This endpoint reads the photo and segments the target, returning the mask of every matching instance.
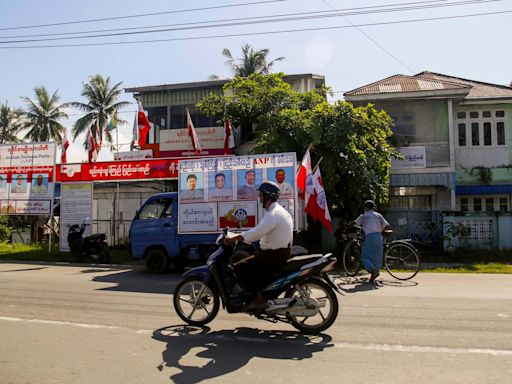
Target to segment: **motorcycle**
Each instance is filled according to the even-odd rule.
[[[92,260],[93,262],[106,263],[110,263],[110,250],[106,241],[106,236],[104,233],[96,234],[83,238],[82,236],[88,224],[85,219],[81,224],[76,224],[69,226],[67,238],[71,253],[78,256],[79,261],[86,259]]]
[[[303,333],[312,334],[320,333],[332,325],[338,315],[338,302],[335,291],[342,293],[327,274],[334,269],[336,258],[329,254],[323,255],[304,255],[291,257],[277,275],[276,279],[262,290],[262,294],[267,300],[266,308],[244,313],[275,323],[282,322],[288,323]],[[240,253],[236,246],[224,244],[224,239],[229,233],[225,230],[217,239],[218,249],[209,256],[206,265],[194,268],[183,274],[183,279],[176,287],[173,299],[174,308],[181,319],[191,325],[202,326],[212,321],[218,313],[221,304],[228,313],[242,313],[241,309],[252,299],[252,294],[241,289],[237,282],[232,263],[232,257]]]

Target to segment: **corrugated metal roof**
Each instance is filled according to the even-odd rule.
[[[471,87],[470,86],[444,80],[425,78],[420,78],[413,76],[398,74],[371,84],[367,85],[345,93],[346,96],[367,95],[385,93],[417,92],[437,90],[458,90]]]
[[[464,79],[432,72],[424,71],[413,76],[409,76],[400,74],[392,76],[345,93],[346,96],[356,96],[371,95],[387,93],[409,93],[414,92],[462,90],[467,88],[468,92],[464,99],[482,99],[505,98],[512,98],[512,86],[494,84]]]

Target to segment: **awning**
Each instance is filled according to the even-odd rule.
[[[453,189],[455,186],[455,173],[422,173],[418,174],[390,174],[390,187],[421,187],[438,186],[442,186]]]
[[[464,186],[456,186],[456,195],[487,195],[508,194],[512,194],[512,185],[468,185]]]

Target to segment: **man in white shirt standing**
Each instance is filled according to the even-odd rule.
[[[279,186],[271,181],[265,181],[258,187],[259,199],[265,211],[263,218],[257,226],[236,236],[225,239],[229,243],[236,241],[244,241],[249,243],[260,240],[260,248],[259,252],[240,261],[235,264],[235,271],[241,286],[255,294],[254,301],[242,309],[246,311],[253,311],[266,307],[266,300],[260,290],[272,281],[275,275],[291,256],[291,246],[293,239],[293,220],[289,212],[277,203],[280,192]]]
[[[391,228],[385,218],[379,213],[375,211],[375,203],[368,199],[364,204],[365,213],[359,216],[354,222],[357,225],[362,227],[365,234],[365,238],[362,250],[361,260],[366,270],[371,274],[369,282],[373,283],[378,276],[382,266],[383,248],[383,233],[391,231]]]

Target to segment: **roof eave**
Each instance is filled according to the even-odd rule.
[[[442,97],[458,96],[458,97],[467,95],[469,93],[469,89],[463,89],[438,90],[415,92],[395,92],[381,93],[361,95],[352,95],[344,94],[346,101],[361,101],[397,99],[401,99]]]

